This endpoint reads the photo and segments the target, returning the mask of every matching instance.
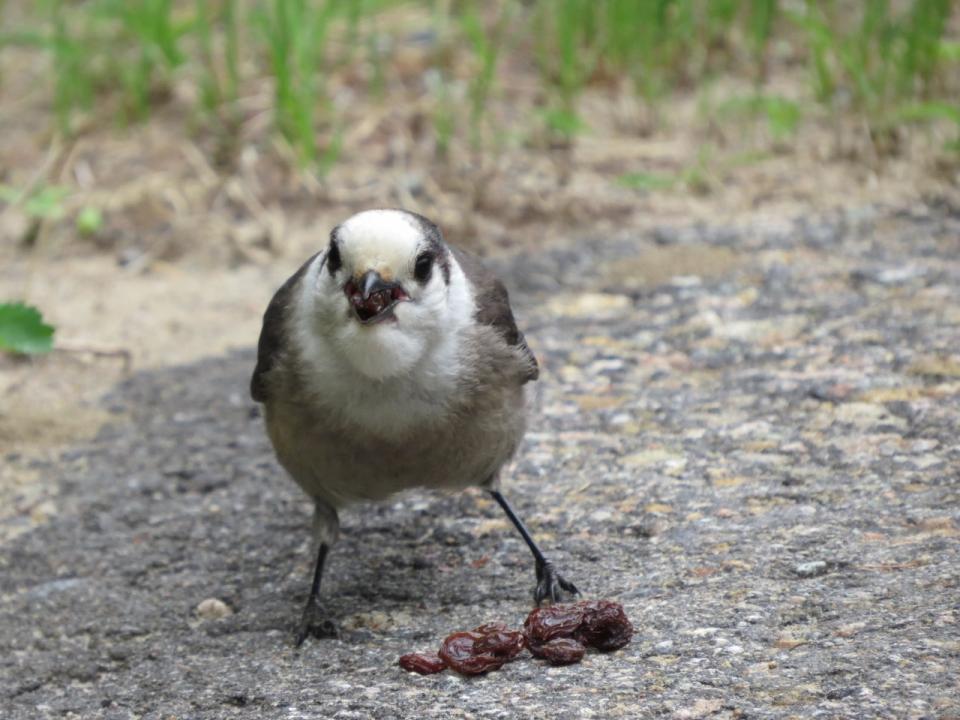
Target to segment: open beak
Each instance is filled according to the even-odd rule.
[[[348,281],[344,287],[344,291],[358,320],[363,324],[374,324],[394,317],[393,310],[399,302],[409,299],[399,283],[385,281],[376,270],[370,270],[357,280],[352,279]]]

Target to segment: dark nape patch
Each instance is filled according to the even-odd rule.
[[[330,244],[320,269],[322,271],[325,265],[332,277],[342,266],[342,261],[339,248],[338,239],[340,225],[334,227],[330,234]]]

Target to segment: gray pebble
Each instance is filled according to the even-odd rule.
[[[796,565],[793,570],[796,575],[803,578],[811,578],[825,575],[829,570],[829,566],[827,562],[822,560],[814,561],[801,563]]]

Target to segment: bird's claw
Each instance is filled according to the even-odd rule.
[[[575,585],[561,576],[550,562],[538,563],[536,568],[537,580],[537,585],[534,591],[534,599],[537,606],[548,600],[552,603],[556,603],[571,599],[575,596],[580,594]]]
[[[296,630],[294,639],[295,647],[300,647],[309,635],[317,638],[324,638],[339,637],[339,627],[330,619],[322,606],[311,598],[306,605]]]

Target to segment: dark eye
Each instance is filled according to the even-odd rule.
[[[335,274],[340,269],[342,262],[338,245],[334,242],[331,242],[326,259],[328,269],[331,275]]]
[[[434,261],[434,256],[429,253],[424,253],[417,258],[414,270],[414,276],[417,281],[424,282],[429,278]]]

